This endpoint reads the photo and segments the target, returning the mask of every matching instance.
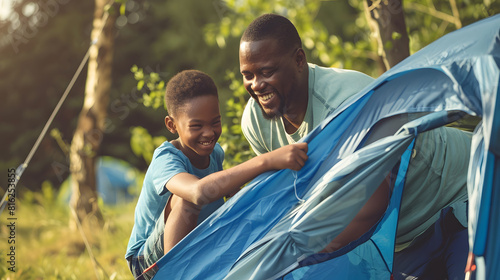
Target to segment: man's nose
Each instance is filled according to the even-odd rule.
[[[255,92],[257,92],[263,89],[264,87],[264,83],[263,79],[257,77],[256,76],[252,82],[251,87],[251,89]]]

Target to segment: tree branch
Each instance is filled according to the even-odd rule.
[[[453,24],[457,27],[457,29],[462,27],[461,21],[460,20],[458,16],[458,10],[456,11],[456,15],[454,16],[441,12],[433,8],[429,7],[416,3],[412,2],[408,2],[406,5],[408,9],[424,13]],[[452,7],[452,11],[453,9],[453,5],[455,9],[457,9],[456,5],[455,0],[450,0],[450,2],[453,2]]]

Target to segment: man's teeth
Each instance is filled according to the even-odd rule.
[[[260,100],[261,99],[264,101],[266,101],[270,99],[274,96],[274,93],[269,93],[271,94],[268,94],[260,96]]]

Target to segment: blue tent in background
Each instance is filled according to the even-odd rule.
[[[448,34],[405,60],[384,74],[344,104],[302,141],[309,142],[309,160],[300,172],[284,170],[262,174],[197,227],[156,264],[157,273],[154,279],[330,279],[335,272],[335,279],[389,279],[391,275],[396,227],[404,180],[414,140],[419,133],[453,122],[466,114],[483,118],[474,133],[468,179],[469,199],[469,227],[470,245],[477,267],[476,279],[491,279],[499,273],[500,244],[498,240],[500,225],[500,162],[500,100],[499,96],[500,72],[500,14]],[[379,223],[361,238],[341,250],[328,254],[316,254],[325,246],[325,240],[331,240],[342,231],[379,185],[388,173],[400,161],[398,175],[388,209]],[[423,117],[398,125],[395,133],[366,144],[374,125],[392,116],[425,113]]]
[[[112,205],[130,202],[137,198],[140,191],[136,189],[138,185],[136,181],[138,177],[139,172],[126,162],[119,159],[107,156],[100,156],[96,162],[96,184],[99,197],[106,204]],[[59,191],[58,200],[65,203],[69,202],[72,194],[71,179],[71,174],[62,184]]]

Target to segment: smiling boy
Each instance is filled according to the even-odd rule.
[[[300,170],[307,159],[307,143],[301,143],[290,145],[262,155],[227,170],[222,170],[224,152],[217,142],[221,133],[221,119],[217,89],[212,79],[205,73],[195,70],[187,70],[177,74],[168,82],[165,95],[165,100],[169,115],[164,119],[167,129],[180,137],[170,142],[165,142],[156,149],[145,177],[142,190],[135,210],[135,222],[127,249],[126,258],[134,277],[152,278],[156,272],[156,267],[152,265],[172,248],[202,221],[223,204],[223,197],[233,194],[239,190],[241,186],[258,175],[269,170],[285,169]]]

